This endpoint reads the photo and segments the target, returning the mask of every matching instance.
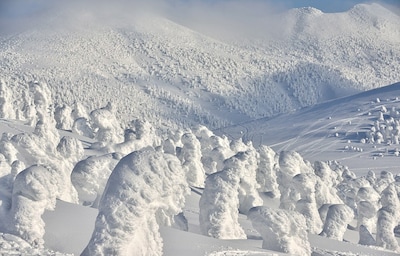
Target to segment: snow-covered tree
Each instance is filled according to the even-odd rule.
[[[106,107],[94,110],[90,114],[90,119],[93,124],[93,128],[96,129],[95,137],[97,141],[107,144],[114,143],[118,143],[122,142],[123,131],[120,125],[113,112],[113,108],[111,103],[109,102]]]
[[[302,173],[313,173],[313,169],[310,163],[305,161],[300,155],[299,153],[292,151],[281,151],[279,155],[279,167],[278,178],[279,190],[281,195],[280,200],[280,208],[288,210],[295,210],[295,204],[299,198],[297,193],[291,186],[292,182],[292,178],[296,175]]]
[[[398,224],[399,219],[400,215],[400,204],[396,189],[394,184],[392,182],[387,188],[382,191],[381,197],[381,201],[382,207],[378,212],[377,216],[376,237],[376,245],[395,251],[400,252],[400,247],[395,237],[394,229]]]
[[[205,170],[207,174],[210,174],[222,170],[224,167],[224,161],[229,158],[236,154],[230,149],[230,145],[229,141],[227,137],[221,137],[213,135],[205,142],[205,138],[200,142],[205,144],[209,146],[206,147],[202,145],[202,162]]]
[[[371,232],[375,232],[376,224],[376,220],[377,222],[376,216],[377,212],[380,207],[379,199],[380,201],[380,195],[371,187],[361,187],[358,191],[356,196],[357,214],[357,227],[360,227],[362,225]]]
[[[206,180],[205,184],[205,188],[199,202],[199,207],[200,211],[199,216],[200,227],[202,234],[220,239],[246,239],[246,234],[238,222],[239,212],[238,214],[239,202],[238,192],[240,179],[237,171],[231,167],[220,171],[209,175]]]
[[[259,155],[259,161],[256,176],[257,183],[260,185],[259,192],[266,192],[270,193],[274,197],[279,197],[280,195],[277,180],[277,172],[279,167],[278,160],[278,155],[270,147],[262,145],[258,149],[257,151]]]
[[[54,111],[52,103],[52,97],[51,92],[46,83],[31,82],[30,85],[30,89],[33,94],[33,100],[36,111],[37,121],[33,134],[37,136],[40,140],[41,147],[49,151],[55,150],[55,148],[59,141],[59,134],[56,128],[56,123],[54,117]]]
[[[311,255],[311,248],[305,226],[306,226],[306,222],[304,216],[296,212],[279,209],[274,209],[266,207],[254,207],[248,212],[248,217],[251,221],[253,226],[261,235],[263,239],[262,248],[270,250],[288,253],[292,255]]]
[[[263,205],[263,201],[260,196],[258,192],[259,186],[256,181],[256,175],[258,156],[256,150],[253,148],[248,150],[244,152],[239,152],[234,156],[228,159],[224,162],[226,167],[235,169],[238,173],[240,178],[239,189],[239,212],[245,214],[253,207]]]
[[[68,136],[63,136],[57,146],[56,149],[59,154],[64,160],[64,161],[68,161],[73,165],[82,159],[84,155],[84,149],[82,144],[78,139]]]
[[[317,178],[316,174],[308,173],[297,174],[293,179],[293,186],[296,191],[300,194],[300,199],[296,202],[295,209],[305,217],[308,230],[309,233],[316,234],[320,233],[322,229],[323,224],[319,215],[316,200],[316,194],[315,185]]]
[[[75,119],[75,120],[71,129],[72,129],[72,132],[77,134],[83,136],[90,138],[94,138],[95,137],[94,130],[91,125],[87,118],[82,117]]]
[[[98,156],[91,156],[83,160],[78,162],[73,169],[71,175],[71,181],[78,193],[79,198],[79,202],[85,205],[90,205],[94,207],[98,207],[98,204],[101,197],[105,188],[107,181],[113,170],[122,157],[119,153],[110,153],[109,154]]]
[[[326,216],[322,232],[319,234],[322,236],[341,241],[343,240],[343,237],[349,223],[353,220],[354,216],[353,210],[345,204],[334,204],[329,206]]]
[[[340,198],[337,191],[336,187],[339,183],[338,174],[331,169],[329,165],[325,162],[319,161],[314,162],[314,173],[316,174],[315,189],[317,208],[318,208],[325,204],[341,204],[344,202]]]
[[[71,130],[74,123],[74,120],[72,116],[72,108],[65,104],[61,106],[57,106],[55,109],[54,117],[56,122],[56,128],[66,130]]]
[[[202,155],[201,154],[201,145],[195,135],[191,133],[184,133],[181,139],[183,146],[180,151],[179,158],[181,159],[183,168],[186,172],[187,178],[189,185],[197,187],[204,187],[205,177],[205,171],[201,162]]]
[[[9,87],[6,82],[2,79],[0,79],[0,118],[11,119],[15,119],[16,116],[12,101],[12,93]]]
[[[257,191],[256,175],[257,161],[257,154],[255,150],[249,150],[245,152],[240,152],[225,161],[225,167],[222,171],[211,174],[207,177],[203,194],[200,200],[200,226],[203,234],[222,239],[239,239],[246,237],[238,222],[238,217],[239,211],[246,214],[252,207],[262,205],[263,202]]]
[[[33,245],[42,246],[44,242],[43,239],[44,231],[44,223],[41,217],[45,210],[50,210],[54,209],[56,203],[56,199],[60,194],[59,187],[64,181],[57,171],[41,166],[35,165],[24,170],[16,176],[12,191],[11,206],[7,211],[3,219],[2,224],[9,232],[22,238]]]
[[[388,171],[382,171],[376,181],[375,184],[373,184],[374,189],[379,193],[382,193],[384,189],[386,189],[388,185],[394,182],[394,177],[392,173]]]
[[[0,153],[4,155],[8,164],[12,164],[15,160],[18,160],[17,156],[18,152],[18,151],[14,146],[11,141],[12,135],[7,133],[3,133],[3,134],[0,141]]]
[[[12,144],[18,152],[18,154],[23,156],[20,160],[24,162],[25,166],[40,164],[59,173],[59,177],[64,181],[59,183],[59,197],[57,198],[70,202],[78,202],[77,194],[70,181],[70,177],[72,169],[75,164],[83,155],[83,147],[80,141],[73,138],[69,138],[65,137],[60,140],[60,136],[56,126],[52,104],[51,94],[49,89],[46,84],[34,82],[30,85],[38,121],[32,134],[27,133],[23,133],[15,135],[10,140]]]
[[[162,239],[159,232],[159,225],[171,225],[174,216],[181,212],[185,201],[185,197],[189,192],[184,172],[179,161],[175,156],[149,149],[134,152],[122,158],[112,172],[99,205],[99,210],[91,240],[81,255],[162,255]]]
[[[73,120],[75,120],[79,118],[84,118],[88,120],[89,119],[89,115],[87,110],[83,105],[82,103],[76,101],[73,105],[73,109],[71,113]]]

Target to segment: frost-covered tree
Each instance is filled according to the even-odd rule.
[[[168,138],[162,142],[162,149],[164,152],[165,153],[169,154],[176,155],[176,146],[173,140],[169,138]]]
[[[316,234],[320,233],[322,229],[323,224],[319,215],[316,200],[315,185],[317,178],[315,174],[309,173],[300,174],[296,175],[293,179],[293,186],[295,190],[299,193],[300,199],[296,203],[295,207],[296,211],[300,213],[305,217],[308,230],[309,233]]]
[[[279,190],[281,195],[280,200],[280,208],[290,210],[295,210],[295,204],[299,198],[297,192],[291,187],[292,179],[295,175],[302,173],[313,173],[313,169],[310,163],[305,161],[297,152],[291,151],[281,151],[279,155],[279,167],[278,178]]]
[[[358,191],[356,196],[357,214],[357,227],[360,227],[362,225],[371,232],[375,232],[376,224],[376,220],[377,222],[376,216],[377,212],[380,207],[379,199],[380,201],[380,195],[371,187],[361,187]]]
[[[252,147],[251,142],[250,143],[249,141],[250,145],[246,145],[242,140],[242,138],[238,138],[240,139],[235,139],[230,142],[229,145],[229,146],[231,150],[235,154],[239,152],[244,152],[248,150],[248,149]]]
[[[205,170],[207,174],[210,174],[222,170],[224,167],[224,161],[231,157],[235,154],[230,147],[230,143],[227,137],[221,137],[213,135],[205,142],[202,139],[201,143],[208,145],[208,147],[202,146],[202,162]]]
[[[94,110],[90,114],[90,120],[92,121],[93,127],[96,131],[95,136],[96,140],[105,144],[106,145],[112,143],[118,143],[122,142],[123,131],[120,125],[113,112],[113,108],[111,103],[109,102],[106,107]]]
[[[386,189],[388,185],[394,182],[395,181],[394,177],[392,173],[388,171],[382,171],[376,181],[375,184],[373,184],[374,189],[379,193],[382,193],[384,189]]]
[[[77,194],[70,181],[70,177],[72,169],[75,164],[83,155],[83,146],[77,139],[63,137],[60,141],[60,136],[56,126],[52,104],[51,94],[49,89],[46,84],[35,82],[30,84],[30,89],[32,93],[38,121],[32,134],[25,133],[14,135],[10,140],[20,156],[24,156],[18,160],[24,161],[25,166],[40,164],[52,170],[56,170],[63,181],[59,185],[59,197],[57,198],[70,202],[78,202]]]
[[[130,126],[134,126],[133,127],[125,129],[124,134],[124,138],[123,142],[119,143],[109,143],[103,148],[100,149],[103,151],[109,153],[117,152],[126,155],[134,151],[137,151],[143,148],[150,146],[150,147],[157,146],[161,145],[161,141],[155,133],[153,126],[149,122],[137,119],[131,122]]]
[[[0,118],[11,119],[15,119],[16,116],[12,101],[12,93],[9,87],[6,82],[2,79],[0,79]]]
[[[240,152],[225,161],[225,167],[222,171],[212,174],[207,177],[204,191],[200,201],[200,226],[203,234],[222,239],[238,239],[245,238],[244,233],[238,222],[238,216],[239,212],[246,214],[252,207],[262,205],[263,202],[257,191],[256,175],[257,161],[257,154],[255,150],[249,150],[245,152]]]
[[[187,178],[189,185],[197,187],[204,187],[205,177],[205,171],[201,162],[202,155],[201,154],[201,145],[195,135],[191,133],[184,133],[181,139],[183,146],[181,149],[179,156],[182,162],[183,169],[185,170]]]
[[[3,134],[0,141],[0,153],[3,154],[6,159],[6,160],[8,163],[9,164],[13,163],[16,160],[18,160],[17,153],[18,155],[18,150],[16,149],[11,141],[12,135],[7,133],[3,133]]]
[[[26,168],[25,164],[21,161],[19,160],[15,160],[11,165],[10,181],[8,182],[11,184],[13,184],[15,179],[18,174]]]
[[[239,212],[245,214],[253,207],[263,205],[263,201],[260,196],[258,192],[259,186],[256,181],[256,174],[258,159],[258,154],[254,148],[248,150],[244,152],[239,152],[234,156],[230,158],[225,161],[225,167],[237,170],[240,178],[239,195]]]
[[[306,226],[306,222],[304,216],[296,212],[279,209],[275,209],[264,207],[254,207],[248,212],[248,217],[251,221],[253,226],[261,235],[263,239],[262,248],[270,250],[288,253],[292,255],[311,255],[311,248],[305,226]]]
[[[94,138],[95,136],[94,130],[91,125],[87,118],[82,117],[75,119],[75,120],[71,129],[72,129],[72,132],[77,134],[83,136],[90,138]]]
[[[71,113],[73,120],[75,120],[79,118],[84,118],[88,120],[89,119],[89,115],[87,110],[83,105],[82,103],[76,101],[73,105],[73,109]]]
[[[349,223],[353,220],[354,216],[354,212],[351,208],[344,204],[334,204],[329,206],[326,216],[322,232],[319,234],[322,236],[341,241],[343,240],[343,237]]]
[[[387,188],[382,191],[381,197],[381,201],[382,207],[378,212],[377,216],[376,237],[376,245],[395,251],[400,252],[400,247],[395,237],[394,229],[398,224],[400,216],[400,204],[397,192],[394,183],[391,183]]]
[[[85,159],[78,162],[73,169],[71,175],[71,181],[78,193],[79,198],[79,202],[85,205],[90,205],[94,207],[98,207],[98,204],[106,185],[108,179],[113,170],[122,157],[119,153],[110,153],[109,154],[98,156],[91,156]]]
[[[39,246],[43,246],[44,223],[41,217],[45,210],[50,210],[54,209],[56,203],[56,199],[60,194],[59,188],[61,183],[64,182],[62,178],[57,171],[43,166],[34,165],[24,170],[16,176],[12,191],[11,205],[9,209],[6,209],[5,216],[2,217],[2,226],[9,232],[22,238],[31,244]]]
[[[236,170],[231,168],[227,168],[223,170],[209,175],[206,180],[205,184],[205,188],[199,202],[199,207],[200,211],[199,216],[200,227],[202,234],[220,239],[246,239],[246,234],[238,222],[239,212],[238,214],[239,202],[238,192],[239,186],[240,178]]]
[[[52,103],[52,97],[51,92],[46,83],[31,82],[30,85],[30,89],[33,95],[33,100],[36,111],[37,121],[33,134],[37,136],[40,140],[43,148],[50,151],[54,150],[59,141],[59,134],[56,128],[56,123],[54,117],[54,111]]]
[[[72,164],[74,164],[83,158],[84,154],[84,149],[82,144],[78,139],[68,136],[63,136],[57,146],[56,149],[59,154],[64,160],[64,161],[68,161]]]
[[[35,109],[32,97],[30,97],[29,88],[26,88],[28,89],[22,91],[22,93],[23,105],[21,110],[22,112],[20,115],[19,119],[25,120],[25,124],[30,125],[28,126],[33,126],[36,124],[37,120],[36,113],[36,109]]]
[[[149,149],[134,152],[122,158],[112,172],[99,205],[99,210],[91,240],[81,255],[162,255],[162,239],[159,232],[159,225],[171,225],[174,216],[182,211],[184,205],[185,197],[189,192],[184,172],[179,161],[175,156]]]
[[[72,108],[65,104],[61,106],[57,106],[55,109],[54,117],[56,122],[56,128],[59,129],[67,130],[71,130],[74,123],[74,120],[72,116]]]
[[[273,151],[270,147],[262,145],[258,149],[257,151],[259,155],[259,161],[256,176],[257,183],[260,185],[259,192],[266,192],[270,193],[274,197],[279,197],[280,195],[277,180],[277,173],[279,166],[278,160],[278,156],[275,151]]]
[[[342,204],[343,202],[339,196],[336,187],[339,183],[338,174],[332,170],[328,164],[317,160],[314,164],[314,172],[316,176],[315,185],[315,189],[317,208],[318,208],[325,204]]]

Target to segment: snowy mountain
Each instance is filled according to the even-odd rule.
[[[0,255],[212,255],[397,255],[400,251],[399,226],[400,213],[398,164],[400,136],[400,58],[400,17],[380,4],[361,4],[344,13],[325,13],[313,8],[304,8],[241,19],[226,19],[227,23],[218,23],[218,6],[204,23],[195,22],[206,12],[199,9],[186,13],[170,12],[166,6],[157,7],[137,1],[133,5],[123,1],[112,5],[98,0],[96,12],[88,11],[91,3],[78,2],[50,4],[40,1],[29,6],[34,10],[29,25],[17,22],[19,14],[33,10],[19,10],[8,17],[0,17],[0,133]],[[239,4],[230,7],[233,15],[247,11]]]
[[[324,13],[312,8],[295,9],[269,17],[270,24],[264,24],[257,33],[257,37],[220,37],[202,30],[197,31],[188,21],[177,21],[160,16],[133,13],[133,18],[119,17],[119,19],[88,12],[70,13],[66,7],[61,14],[47,14],[49,22],[40,21],[34,28],[1,35],[0,55],[2,76],[13,90],[21,92],[26,89],[26,84],[31,80],[45,81],[51,86],[55,103],[72,105],[76,101],[82,102],[87,109],[95,109],[112,101],[121,120],[129,120],[135,117],[144,118],[159,127],[169,127],[190,126],[199,123],[215,128],[257,118],[268,117],[335,98],[378,87],[399,81],[400,29],[400,17],[378,4],[358,5],[344,13]],[[16,107],[21,108],[21,97],[16,97]]]

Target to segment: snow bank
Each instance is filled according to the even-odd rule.
[[[253,226],[261,235],[263,239],[262,248],[296,255],[311,255],[311,247],[309,242],[307,233],[305,228],[306,224],[305,218],[300,213],[279,209],[273,209],[265,207],[254,207],[248,212],[248,217],[251,221]]]
[[[114,169],[109,179],[103,196],[100,202],[98,215],[92,237],[82,254],[83,255],[162,255],[162,241],[159,231],[159,225],[170,225],[173,220],[173,216],[181,212],[186,196],[189,192],[184,172],[181,167],[179,160],[174,156],[155,151],[150,149],[134,152],[123,158]]]

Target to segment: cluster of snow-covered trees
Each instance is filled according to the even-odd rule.
[[[361,142],[365,143],[365,142],[377,144],[400,144],[400,115],[398,110],[393,106],[388,110],[385,105],[381,105],[376,119],[371,127],[369,132],[367,134],[366,138],[363,138]],[[381,103],[379,99],[377,99],[377,103]]]
[[[358,177],[345,167],[335,162],[326,163],[318,161],[313,164],[303,159],[297,152],[289,151],[275,152],[267,146],[254,147],[251,142],[245,143],[241,139],[231,140],[224,136],[218,136],[204,126],[183,130],[172,131],[164,135],[157,135],[151,124],[142,120],[132,120],[124,129],[115,117],[111,104],[88,113],[79,103],[73,107],[52,105],[51,94],[45,84],[35,82],[30,85],[31,91],[26,97],[28,106],[20,119],[34,126],[33,133],[3,134],[0,141],[0,182],[2,186],[0,193],[0,231],[16,235],[37,246],[43,246],[44,224],[41,216],[46,209],[53,209],[57,199],[98,208],[99,211],[92,237],[82,255],[153,255],[162,255],[162,239],[158,230],[160,225],[173,225],[177,217],[184,218],[183,209],[190,186],[204,189],[200,201],[200,230],[205,235],[221,239],[246,239],[246,234],[239,222],[239,214],[246,214],[263,239],[263,248],[300,255],[311,255],[311,249],[307,233],[317,234],[342,241],[346,228],[355,218],[360,235],[360,244],[381,246],[396,251],[400,250],[393,231],[398,224],[400,208],[399,198],[400,186],[398,177],[389,172],[382,172],[378,178],[372,171],[366,177]],[[9,91],[6,84],[1,82],[2,118],[13,118],[17,115],[9,104]],[[93,140],[85,151],[82,142],[73,137],[61,136],[57,128],[72,131]],[[263,202],[262,194],[280,200],[279,210],[269,207]]]

